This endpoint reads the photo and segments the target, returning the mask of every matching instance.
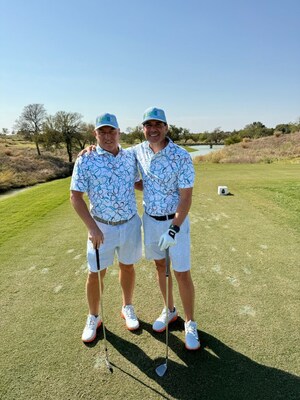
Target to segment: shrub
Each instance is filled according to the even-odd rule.
[[[6,169],[8,170],[0,171],[0,192],[3,191],[8,190],[11,186],[11,182],[13,179],[14,175],[13,171]]]

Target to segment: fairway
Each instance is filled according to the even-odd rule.
[[[300,399],[299,332],[300,190],[300,165],[284,164],[235,165],[230,164],[203,164],[195,166],[196,178],[191,213],[192,271],[196,292],[196,316],[202,348],[197,352],[188,352],[184,347],[183,321],[180,317],[170,328],[168,372],[161,378],[155,374],[155,368],[165,360],[165,335],[152,332],[151,324],[163,308],[152,263],[143,259],[137,264],[134,303],[141,327],[135,332],[126,331],[121,314],[121,292],[118,282],[118,268],[116,263],[108,270],[105,280],[104,303],[109,357],[114,369],[111,375],[105,367],[102,329],[98,331],[96,342],[86,347],[80,340],[87,312],[85,294],[86,266],[85,253],[87,230],[69,203],[69,178],[33,187],[0,201],[0,251],[1,273],[0,290],[1,318],[0,322],[1,340],[0,400],[135,399],[247,399],[253,400],[280,399]],[[232,195],[219,197],[216,190],[219,185],[226,185]],[[174,292],[179,315],[183,314],[176,284]],[[138,192],[139,213],[142,198]]]

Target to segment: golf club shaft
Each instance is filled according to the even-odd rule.
[[[169,277],[170,263],[169,252],[169,248],[167,248],[166,251],[166,365],[167,367],[168,355],[168,331],[169,331],[168,327],[169,323],[168,319],[169,307]]]
[[[96,253],[96,258],[98,274],[99,293],[100,299],[100,309],[102,321],[103,334],[104,342],[105,354],[106,360],[106,364],[109,369],[111,368],[108,358],[108,354],[106,337],[106,333],[105,326],[103,309],[102,290],[102,285],[100,271],[100,263],[99,252],[98,248],[95,249]]]

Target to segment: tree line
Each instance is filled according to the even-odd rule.
[[[260,122],[254,122],[245,126],[243,129],[231,131],[222,131],[220,127],[216,128],[211,132],[206,131],[202,133],[192,133],[187,128],[177,127],[174,125],[169,125],[168,135],[174,142],[178,142],[182,144],[223,144],[228,145],[240,142],[244,140],[244,138],[255,139],[276,134],[274,135],[286,134],[300,131],[300,117],[297,123],[279,124],[274,128],[268,128]],[[137,141],[143,142],[144,138],[143,130],[141,126],[137,126],[134,128],[127,128],[127,133],[123,133],[121,139],[128,144],[133,144]]]
[[[15,124],[15,131],[26,139],[35,143],[37,154],[41,155],[41,146],[48,150],[55,148],[65,147],[67,152],[69,162],[73,162],[73,154],[84,148],[89,144],[96,142],[93,134],[94,128],[94,124],[86,123],[82,120],[82,115],[76,112],[59,111],[53,115],[48,115],[46,110],[43,104],[30,104],[25,106],[21,114]],[[211,132],[191,133],[189,129],[170,125],[168,134],[173,141],[183,144],[221,144],[230,145],[244,140],[245,138],[254,139],[275,134],[276,135],[287,134],[300,131],[300,117],[296,123],[280,124],[273,128],[269,128],[260,122],[254,122],[245,126],[242,130],[223,131],[220,127],[216,128]],[[131,145],[137,142],[141,142],[145,139],[142,128],[140,125],[133,128],[129,127],[126,131],[121,133],[121,141]],[[2,127],[2,134],[8,134],[8,130]]]

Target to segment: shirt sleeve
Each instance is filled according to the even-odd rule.
[[[193,164],[191,156],[187,153],[187,155],[183,157],[182,158],[181,163],[181,167],[179,173],[178,181],[178,185],[179,189],[190,188],[194,186],[195,173]]]
[[[132,163],[135,163],[135,180],[133,181],[137,182],[141,180],[142,179],[140,173],[138,169],[138,165],[136,155],[136,151],[135,147],[137,147],[136,146],[129,148],[125,149],[125,150],[132,158]]]
[[[88,178],[86,166],[85,157],[81,156],[82,157],[78,157],[75,163],[72,175],[70,190],[72,190],[82,192],[87,192],[88,190]]]

